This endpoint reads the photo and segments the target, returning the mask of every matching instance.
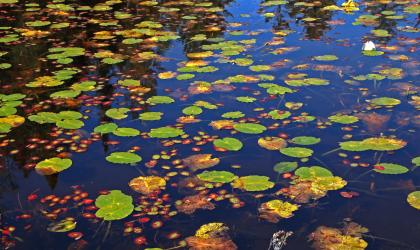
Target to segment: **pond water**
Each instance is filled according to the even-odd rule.
[[[152,1],[123,0],[95,1],[47,1],[0,0],[0,227],[1,247],[7,249],[338,249],[420,249],[420,169],[419,137],[420,115],[418,38],[420,5],[412,0],[384,0],[359,2],[274,0]],[[375,50],[362,50],[363,44],[370,41],[375,44]],[[283,243],[272,236],[277,232],[283,237]]]

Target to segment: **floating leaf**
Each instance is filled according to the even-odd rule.
[[[269,180],[269,177],[265,176],[251,175],[250,176],[246,176],[235,179],[232,185],[235,189],[236,188],[242,189],[246,191],[264,191],[273,187],[274,183]]]
[[[227,112],[223,114],[222,115],[223,118],[231,119],[240,118],[244,117],[246,115],[239,111],[235,111],[233,112]]]
[[[338,60],[338,57],[334,55],[325,55],[321,56],[315,56],[314,59],[318,61],[333,61]]]
[[[397,99],[388,97],[381,97],[379,98],[375,98],[371,100],[370,101],[371,104],[379,106],[393,106],[397,105],[401,103],[401,101]]]
[[[352,151],[364,151],[368,150],[387,151],[397,150],[402,148],[405,147],[407,143],[405,141],[398,139],[383,137],[371,137],[373,138],[369,138],[362,141],[351,141],[341,142],[339,147],[343,150]]]
[[[420,191],[413,191],[415,192],[411,192],[407,197],[407,202],[413,207],[419,210],[420,210]]]
[[[356,122],[360,119],[358,117],[349,115],[337,114],[336,115],[330,116],[327,118],[331,121],[336,123],[345,124],[351,124]]]
[[[129,184],[130,188],[137,192],[147,195],[165,188],[166,184],[166,180],[161,177],[157,176],[141,176],[133,179],[129,182]]]
[[[159,104],[169,104],[174,102],[175,100],[170,97],[166,96],[155,96],[148,98],[146,102],[154,105]]]
[[[230,172],[224,171],[217,171],[213,170],[215,171],[204,171],[204,172],[197,175],[198,178],[203,181],[221,183],[229,183],[236,179],[238,177],[237,176]]]
[[[280,150],[281,153],[291,157],[304,158],[311,156],[313,154],[313,150],[307,148],[299,147],[287,147],[285,148],[280,149]]]
[[[274,171],[278,173],[278,174],[289,173],[287,172],[292,172],[298,167],[298,163],[296,162],[280,162],[276,164],[275,164],[274,168],[273,166]]]
[[[48,225],[47,230],[51,232],[66,232],[74,230],[76,227],[77,221],[76,223],[75,219],[70,217],[71,218],[66,218],[62,220],[57,222],[53,222]]]
[[[243,146],[242,142],[237,139],[229,137],[228,137],[221,139],[217,139],[213,142],[214,144],[214,146],[228,150],[233,151],[239,151]]]
[[[55,157],[53,158],[46,159],[36,164],[35,169],[39,174],[44,175],[50,175],[58,173],[69,168],[72,164],[72,160],[64,158],[65,159]]]
[[[171,138],[179,136],[185,134],[185,132],[181,129],[169,127],[159,127],[161,128],[157,128],[151,129],[151,131],[147,134],[152,138]]]
[[[105,115],[113,119],[120,120],[125,118],[129,116],[127,114],[130,110],[127,108],[110,108],[112,109],[108,109],[105,113]]]
[[[314,166],[312,167],[302,167],[296,170],[295,173],[296,176],[300,176],[298,177],[303,180],[306,179],[313,179],[317,177],[331,177],[334,175],[327,169],[322,167]]]
[[[288,202],[283,201],[276,199],[278,200],[272,200],[261,204],[260,208],[258,210],[260,214],[260,218],[266,219],[268,221],[273,223],[277,223],[280,219],[285,218],[289,218],[293,216],[293,212],[297,210],[298,210],[299,206]]]
[[[120,128],[122,127],[115,129],[112,133],[117,136],[127,137],[138,136],[140,133],[140,131],[136,129],[132,128]]]
[[[182,112],[186,115],[198,115],[202,113],[203,111],[200,107],[194,106],[189,106],[191,107],[187,107],[182,110]]]
[[[383,174],[401,174],[405,173],[409,171],[409,169],[405,167],[398,164],[388,163],[380,163],[376,165],[373,170],[376,172]]]
[[[105,134],[114,132],[118,127],[118,125],[114,123],[107,123],[100,125],[94,128],[94,132],[97,133]]]
[[[68,119],[64,119],[66,120],[63,120],[56,122],[56,126],[61,128],[68,129],[78,129],[84,126],[84,123],[82,121],[78,120]]]
[[[160,120],[163,114],[162,112],[147,112],[140,114],[140,117],[139,117],[141,120],[150,121]]]
[[[109,194],[101,195],[95,200],[95,206],[99,208],[95,215],[97,217],[107,221],[115,220],[119,220],[124,218],[128,216],[133,212],[134,208],[133,201],[132,197],[127,195],[123,193],[119,190],[111,190]]]
[[[212,167],[216,165],[220,162],[220,158],[212,158],[212,154],[196,154],[183,159],[183,163],[193,171],[199,170],[200,169],[204,169]]]
[[[106,160],[112,163],[123,164],[131,164],[136,163],[141,161],[142,159],[141,157],[134,153],[128,152],[112,152],[108,157],[107,155]]]
[[[263,148],[270,150],[279,150],[288,146],[286,140],[283,139],[278,137],[263,137],[258,139],[258,145],[262,147]]]
[[[258,134],[263,133],[266,129],[266,127],[262,125],[258,124],[248,123],[238,123],[234,125],[233,124],[234,129],[240,132],[248,134]]]
[[[299,136],[291,139],[290,142],[295,143],[293,144],[304,145],[311,145],[319,143],[321,140],[319,138],[308,136]]]

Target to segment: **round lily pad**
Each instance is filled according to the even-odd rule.
[[[112,152],[108,157],[107,155],[106,160],[112,163],[123,164],[131,164],[136,163],[141,161],[142,159],[141,157],[134,153],[128,152]]]
[[[64,170],[69,168],[72,164],[72,159],[53,157],[55,158],[46,159],[36,164],[35,169],[39,174],[44,175],[50,175],[58,173]]]
[[[171,138],[179,136],[184,134],[185,132],[181,129],[169,127],[159,127],[161,128],[157,128],[151,129],[151,131],[147,134],[152,138]]]
[[[276,164],[275,164],[274,168],[273,166],[274,171],[280,174],[291,172],[295,170],[298,166],[298,163],[296,162],[280,162]]]
[[[407,197],[407,202],[413,207],[419,210],[420,210],[420,191],[413,191],[415,192],[411,192]]]
[[[266,127],[262,125],[258,124],[248,123],[238,123],[233,126],[235,130],[239,131],[240,132],[248,134],[258,134],[263,133],[266,129]]]
[[[108,194],[104,195],[100,195],[95,201],[95,206],[100,209],[95,213],[96,217],[101,218],[108,221],[115,220],[119,220],[124,218],[128,216],[133,212],[134,208],[133,201],[132,197],[127,195],[123,193],[119,190],[113,190]]]
[[[246,176],[235,179],[233,183],[230,184],[235,188],[244,189],[242,190],[249,191],[264,191],[273,187],[274,183],[269,180],[269,177],[265,176],[251,175],[250,176]]]
[[[117,129],[118,127],[118,125],[114,123],[107,123],[100,125],[94,128],[94,132],[104,134],[111,133]]]
[[[302,145],[311,145],[319,143],[322,140],[320,139],[315,137],[309,136],[297,136],[299,137],[295,137],[289,141],[295,144]]]
[[[201,180],[209,182],[224,183],[229,183],[236,179],[238,177],[237,176],[230,172],[226,171],[219,171],[213,170],[215,171],[204,171],[204,172],[197,175],[197,177]]]
[[[380,163],[375,166],[373,170],[376,172],[383,174],[401,174],[405,173],[409,171],[409,169],[403,166],[398,164],[388,163]]]
[[[280,152],[285,155],[292,157],[301,158],[305,158],[310,156],[313,154],[313,150],[307,148],[299,147],[288,147],[280,149]]]
[[[239,151],[243,146],[242,142],[235,138],[227,137],[222,139],[217,139],[213,142],[214,144],[214,146],[228,150],[233,151]]]

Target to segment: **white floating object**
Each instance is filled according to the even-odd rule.
[[[376,48],[375,44],[371,41],[368,41],[364,43],[362,49],[364,51],[371,51],[376,50]]]

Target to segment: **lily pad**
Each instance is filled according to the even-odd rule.
[[[108,109],[105,113],[105,115],[113,119],[120,120],[128,117],[127,113],[131,110],[127,108],[110,108],[112,109]]]
[[[415,192],[411,192],[407,197],[407,202],[413,207],[419,210],[420,210],[420,191],[413,191]]]
[[[108,194],[104,195],[100,195],[95,201],[95,206],[100,209],[95,213],[96,217],[101,218],[107,221],[115,220],[119,220],[124,218],[128,216],[133,212],[134,208],[133,201],[132,197],[127,195],[123,193],[119,190],[113,190]]]
[[[52,158],[46,159],[36,164],[35,169],[39,174],[44,175],[50,175],[55,174],[67,169],[72,165],[72,159],[53,157],[55,158]]]
[[[258,124],[248,123],[238,123],[233,126],[235,130],[236,130],[243,133],[250,134],[259,134],[264,132],[265,130],[266,132],[266,127],[262,125]]]
[[[280,152],[285,155],[292,157],[301,158],[305,158],[310,156],[313,154],[313,150],[307,148],[299,147],[288,147],[280,149]]]
[[[145,195],[149,195],[150,194],[158,191],[165,188],[166,184],[166,180],[161,177],[157,176],[141,176],[131,180],[129,183],[130,188],[137,192],[141,193]]]
[[[246,176],[235,179],[233,183],[230,184],[235,188],[244,189],[242,190],[249,191],[264,191],[273,187],[274,183],[269,180],[269,177],[265,176],[253,175],[249,175],[251,176]]]
[[[140,114],[140,120],[151,121],[160,120],[162,117],[163,113],[161,112],[147,112]]]
[[[114,123],[107,123],[100,125],[94,128],[94,132],[97,133],[105,134],[114,132],[118,127],[118,125]]]
[[[203,181],[221,183],[229,183],[236,179],[238,177],[237,176],[230,172],[224,171],[218,171],[214,170],[216,171],[204,171],[204,172],[197,175],[198,178]]]
[[[383,174],[401,174],[405,173],[409,171],[409,169],[403,166],[398,164],[388,163],[380,163],[376,165],[373,170],[376,172]]]
[[[237,139],[229,137],[228,137],[221,139],[217,139],[213,142],[214,144],[214,146],[228,150],[233,151],[239,151],[243,146],[242,142]]]
[[[151,131],[147,134],[152,138],[171,138],[179,136],[185,134],[185,132],[181,129],[169,127],[159,127],[161,128],[157,128],[151,129]]]
[[[121,164],[133,164],[141,161],[142,159],[140,156],[134,153],[128,152],[112,152],[108,157],[107,155],[106,160],[112,163]]]
[[[319,138],[318,138],[310,136],[297,136],[299,137],[295,137],[289,141],[295,144],[302,145],[313,145],[318,143],[322,140]]]
[[[280,162],[274,165],[273,170],[279,174],[288,173],[288,172],[292,172],[298,167],[298,163],[296,162]]]
[[[388,97],[381,97],[379,98],[375,98],[371,100],[370,101],[371,104],[378,106],[395,106],[401,103],[401,101],[397,99]]]

